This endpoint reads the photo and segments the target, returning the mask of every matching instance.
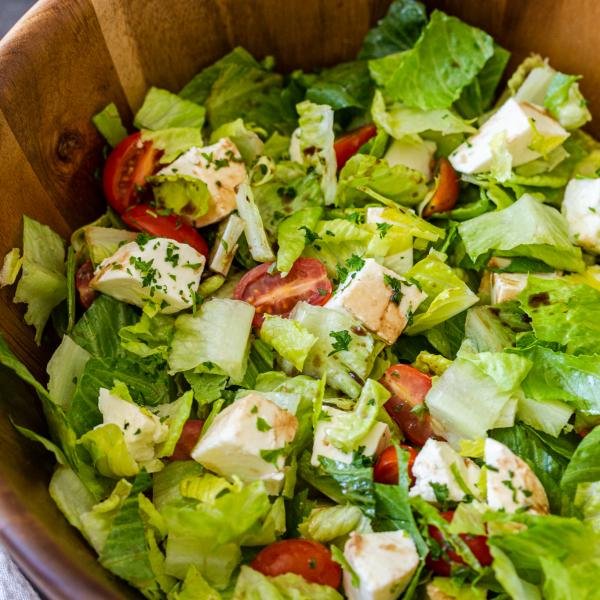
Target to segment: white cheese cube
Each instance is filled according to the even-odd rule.
[[[206,214],[193,222],[198,228],[222,220],[236,209],[236,188],[247,179],[247,175],[245,165],[237,147],[229,138],[223,138],[216,143],[202,148],[194,147],[190,149],[165,168],[159,171],[158,175],[184,175],[197,178],[206,184],[212,199],[212,204]]]
[[[526,288],[529,275],[540,278],[547,279],[554,279],[558,277],[558,273],[491,273],[491,304],[495,305],[512,300],[516,299],[519,294]]]
[[[409,496],[420,496],[428,502],[436,503],[436,495],[433,487],[441,486],[445,493],[447,489],[447,499],[458,502],[462,501],[466,494],[463,485],[467,488],[472,496],[478,495],[476,486],[480,475],[480,469],[472,460],[461,457],[447,442],[439,441],[429,438],[417,456],[413,466],[412,472],[415,479],[415,483],[409,492]]]
[[[569,133],[563,128],[541,108],[526,102],[519,102],[511,98],[487,121],[483,125],[477,133],[453,151],[449,158],[452,165],[457,171],[468,174],[484,172],[490,170],[493,159],[493,143],[496,138],[504,136],[507,148],[512,157],[512,166],[515,167],[539,158],[543,155],[532,147],[540,136],[545,139],[544,151],[548,152],[559,145],[568,137]]]
[[[208,430],[201,437],[191,454],[192,458],[209,470],[230,479],[235,476],[246,482],[263,480],[270,494],[277,494],[283,484],[285,459],[282,453],[276,452],[284,449],[285,445],[293,441],[298,427],[298,420],[294,415],[257,393],[251,393],[227,407],[217,416]]]
[[[188,245],[165,238],[155,238],[143,243],[131,242],[120,247],[115,254],[103,261],[98,267],[90,284],[92,288],[124,302],[142,307],[149,301],[154,302],[163,314],[171,314],[192,307],[205,262],[204,256]]]
[[[328,438],[328,432],[335,423],[336,417],[344,414],[344,411],[329,407],[324,407],[322,411],[329,415],[330,419],[320,420],[315,430],[313,448],[311,459],[311,464],[317,468],[320,464],[319,456],[322,456],[329,459],[342,462],[349,464],[353,459],[353,453],[343,451],[332,444]],[[381,422],[376,422],[374,425],[359,443],[359,446],[363,448],[362,452],[366,457],[378,456],[391,442],[391,434],[388,426]]]
[[[155,446],[166,439],[168,432],[168,426],[162,423],[159,418],[144,408],[130,401],[123,399],[104,388],[100,388],[99,392],[98,407],[103,417],[103,425],[110,424],[116,424],[122,431],[126,445],[133,459],[140,463],[152,461],[155,457]]]
[[[567,221],[570,235],[575,243],[587,251],[596,254],[600,254],[600,179],[572,179],[567,185],[562,206],[562,211]]]
[[[419,564],[419,557],[414,542],[406,531],[401,530],[387,532],[367,533],[361,534],[353,531],[344,547],[344,557],[358,578],[358,586],[353,585],[351,573],[344,569],[343,581],[344,589],[348,600],[395,600],[407,587]]]
[[[410,317],[426,296],[416,285],[409,283],[395,272],[382,266],[373,259],[367,258],[360,270],[350,274],[334,295],[326,304],[326,308],[346,312],[362,323],[367,329],[376,334],[388,344],[393,344],[406,326]]]
[[[547,514],[549,510],[549,504],[545,489],[537,477],[527,464],[502,443],[490,438],[486,438],[484,450],[484,460],[487,467],[486,480],[487,502],[492,509],[505,511],[511,513],[524,509],[537,514]]]
[[[430,180],[432,176],[432,170],[433,158],[436,148],[436,143],[429,141],[424,141],[419,139],[415,140],[411,138],[406,138],[399,140],[394,140],[383,157],[391,167],[400,164],[421,173],[426,177],[426,181]]]

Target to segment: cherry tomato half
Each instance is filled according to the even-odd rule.
[[[442,552],[442,556],[434,559],[430,553],[426,558],[426,566],[437,575],[448,577],[451,576],[452,566],[466,565],[464,561],[453,549],[451,545],[447,543],[441,531],[436,526],[428,525],[428,531],[430,536],[438,545]],[[489,566],[493,561],[487,542],[487,536],[481,535],[459,534],[460,538],[464,541],[480,564],[483,566]],[[447,521],[451,523],[454,511],[449,511],[440,515]]]
[[[431,377],[408,365],[396,364],[388,368],[379,382],[393,394],[384,406],[392,419],[396,422],[408,440],[418,446],[423,446],[429,437],[433,435],[430,415],[426,412],[420,414],[413,412],[414,408],[423,405],[424,400],[432,384]]]
[[[332,285],[328,277],[324,265],[314,258],[298,258],[285,278],[279,273],[272,274],[268,272],[273,263],[265,263],[255,267],[243,276],[235,288],[233,298],[253,304],[256,310],[253,323],[254,327],[260,327],[264,319],[263,314],[287,315],[299,301],[305,301],[313,305],[324,305],[330,297],[332,292]]]
[[[287,573],[293,573],[304,577],[307,581],[322,585],[327,585],[337,589],[341,581],[341,569],[339,564],[333,561],[331,554],[328,548],[317,542],[303,539],[289,539],[276,542],[262,549],[249,566],[267,576],[276,576]]]
[[[374,466],[374,480],[379,483],[397,485],[399,478],[398,463],[396,450],[394,446],[389,446],[379,456]],[[411,485],[415,482],[412,472],[412,468],[418,453],[416,449],[407,445],[401,445],[402,449],[408,452],[408,473]]]
[[[190,419],[184,424],[182,432],[177,443],[174,451],[170,458],[172,460],[189,460],[192,451],[198,441],[204,424],[204,420]]]
[[[148,205],[142,204],[138,204],[130,208],[122,215],[122,219],[125,224],[132,229],[153,235],[167,238],[190,245],[207,258],[209,253],[208,246],[204,239],[194,227],[182,221],[182,218],[174,214],[168,215],[158,215],[153,208]]]
[[[80,303],[84,309],[89,308],[97,296],[97,292],[90,287],[90,282],[94,275],[94,268],[91,260],[87,260],[77,270],[75,278],[76,290],[77,288]]]
[[[127,137],[117,145],[108,157],[103,171],[103,188],[108,203],[117,213],[122,214],[130,207],[138,202],[139,188],[145,184],[146,178],[154,172],[162,153],[149,142],[142,142],[141,133],[137,132]]]
[[[436,182],[433,194],[428,203],[423,210],[422,217],[430,217],[436,213],[440,213],[450,211],[455,205],[458,199],[460,189],[459,186],[459,177],[447,158],[442,157],[438,160]]]
[[[334,149],[336,156],[337,168],[341,169],[344,165],[352,156],[356,154],[360,147],[366,143],[370,139],[376,135],[377,129],[375,125],[370,124],[349,132],[334,142]]]

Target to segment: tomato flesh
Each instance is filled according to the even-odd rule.
[[[75,283],[79,298],[80,303],[84,309],[89,308],[97,296],[97,292],[90,287],[90,282],[94,275],[94,268],[91,260],[87,260],[77,270],[75,278]]]
[[[196,445],[200,436],[204,424],[204,420],[193,419],[189,419],[184,425],[182,432],[177,443],[174,451],[170,458],[172,460],[189,460],[191,457],[191,452]]]
[[[137,204],[126,211],[122,216],[122,220],[129,228],[156,236],[170,239],[190,245],[207,258],[209,253],[208,246],[204,239],[194,227],[184,222],[181,217],[174,214],[168,215],[158,215],[151,206],[144,204]]]
[[[437,168],[438,172],[434,192],[430,200],[422,212],[422,217],[431,217],[436,213],[440,213],[449,211],[455,206],[458,199],[460,189],[459,184],[459,178],[456,172],[447,158],[443,157],[439,159]]]
[[[429,536],[438,544],[442,551],[442,556],[434,559],[430,553],[426,558],[426,566],[437,575],[447,577],[451,576],[453,566],[463,566],[467,563],[453,550],[451,545],[447,542],[442,533],[437,527],[430,525],[428,527]],[[459,534],[459,537],[464,541],[480,564],[485,567],[490,565],[493,561],[487,541],[487,537],[483,535]],[[454,511],[449,511],[440,514],[447,521],[451,523]]]
[[[264,314],[281,315],[286,316],[300,300],[315,305],[324,305],[331,296],[332,290],[332,284],[328,277],[324,265],[314,258],[298,258],[286,277],[282,277],[280,273],[268,273],[274,263],[265,263],[253,268],[241,278],[234,291],[233,297],[251,304],[255,307],[254,326],[260,327],[264,319]]]
[[[357,153],[361,146],[365,144],[370,139],[376,135],[377,129],[374,124],[369,124],[348,133],[336,140],[334,144],[334,149],[336,156],[337,168],[341,169],[350,158]]]
[[[386,484],[397,485],[399,480],[399,473],[396,449],[394,446],[389,446],[379,456],[374,466],[374,480],[379,483]],[[410,446],[404,444],[399,447],[408,452],[408,473],[411,485],[414,484],[414,478],[412,472],[412,468],[418,453],[416,449]]]
[[[433,436],[430,414],[426,412],[419,414],[412,411],[416,408],[423,405],[426,396],[431,386],[431,377],[408,365],[399,364],[389,367],[379,382],[393,394],[384,406],[392,419],[396,422],[408,440],[418,446],[423,446],[428,439]]]
[[[327,585],[337,589],[341,582],[341,568],[339,564],[333,561],[330,550],[323,545],[314,541],[303,539],[289,539],[276,542],[262,549],[251,563],[251,567],[267,576],[276,576],[288,573],[293,573],[304,577],[307,581],[322,585]]]
[[[139,202],[139,189],[145,185],[147,177],[153,174],[160,158],[161,152],[153,146],[151,142],[142,142],[141,133],[137,132],[129,136],[119,143],[110,154],[105,164],[103,175],[103,188],[108,203],[117,213],[122,214],[130,207]]]

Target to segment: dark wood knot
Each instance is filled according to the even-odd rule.
[[[70,163],[74,162],[78,154],[84,147],[84,136],[79,132],[75,130],[65,130],[60,136],[56,148],[56,154],[59,160],[64,163]]]

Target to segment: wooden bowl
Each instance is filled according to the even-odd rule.
[[[113,100],[122,114],[130,119],[151,84],[176,91],[200,69],[240,44],[259,57],[272,53],[283,70],[331,65],[354,57],[368,28],[384,13],[390,0],[119,0],[41,0],[0,43],[0,180],[1,184],[0,255],[21,244],[21,218],[24,213],[51,226],[63,236],[103,212],[102,192],[94,174],[101,164],[103,143],[89,118]],[[132,590],[105,572],[76,530],[69,526],[48,495],[47,486],[52,467],[51,457],[15,432],[7,418],[42,432],[45,427],[35,395],[0,367],[0,537],[24,572],[48,599],[136,597]],[[427,3],[443,9],[487,30],[502,44],[513,52],[513,65],[533,50],[549,57],[557,69],[584,75],[582,89],[596,115],[600,115],[600,68],[597,64],[597,24],[600,20],[600,4],[594,0],[444,0]],[[23,323],[21,307],[12,303],[12,290],[2,290],[0,297],[0,329],[15,352],[42,381],[50,348],[34,346],[32,330]],[[598,134],[600,118],[594,126]]]

